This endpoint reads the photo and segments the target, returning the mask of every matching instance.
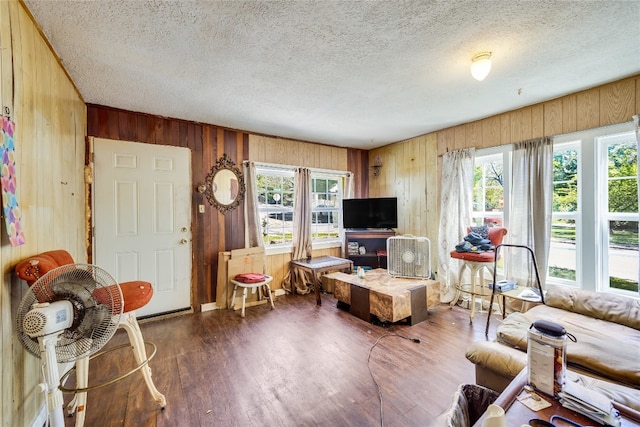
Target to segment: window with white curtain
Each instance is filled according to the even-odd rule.
[[[294,210],[294,166],[257,165],[256,169],[258,208],[265,248],[281,248],[285,250],[291,247],[292,243]],[[342,226],[342,211],[343,183],[347,173],[311,169],[312,186],[311,190],[312,208],[312,227],[311,231],[314,248],[341,246]]]
[[[335,176],[326,176],[312,174],[312,241],[328,241],[340,239],[342,196],[342,180]]]
[[[638,235],[639,227],[637,167],[637,145],[632,122],[554,137],[554,187],[551,237],[547,283],[575,286],[583,289],[605,291],[638,297],[639,246]],[[508,204],[511,144],[476,151],[474,167],[473,218],[474,224],[509,224]]]
[[[474,225],[505,226],[506,222],[505,210],[507,205],[509,182],[509,166],[511,145],[485,149],[476,151],[474,163],[474,180],[472,217]]]
[[[293,170],[276,169],[272,168],[264,169],[256,168],[257,193],[258,201],[258,211],[262,229],[263,239],[265,247],[292,245],[294,198],[294,175]]]

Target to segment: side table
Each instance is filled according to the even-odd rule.
[[[500,244],[495,249],[495,258],[493,272],[493,283],[489,307],[490,307],[487,317],[485,332],[485,336],[488,336],[490,321],[494,298],[497,295],[502,296],[503,318],[506,310],[505,301],[505,297],[517,299],[524,301],[545,303],[544,298],[544,293],[541,284],[537,261],[533,250],[527,246],[514,244]],[[515,290],[502,292],[496,291],[495,283],[497,283],[496,278],[497,261],[500,249],[504,247],[526,249],[530,255],[536,278],[538,294],[540,297],[539,301],[519,297],[519,293],[528,287],[522,287]]]
[[[293,270],[296,268],[312,273],[313,277],[317,305],[321,305],[321,301],[320,292],[321,282],[317,275],[321,273],[329,271],[347,270],[350,274],[353,270],[353,261],[346,259],[330,256],[323,256],[307,259],[292,260],[290,263],[291,276],[293,277]],[[295,293],[295,285],[292,285],[291,293]]]

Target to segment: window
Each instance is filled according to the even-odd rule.
[[[601,178],[598,180],[599,203],[601,248],[603,259],[608,260],[602,266],[602,287],[611,291],[628,291],[638,294],[638,218],[637,143],[634,131],[596,138],[598,149],[598,171]]]
[[[502,226],[505,221],[505,198],[507,194],[508,182],[505,182],[505,177],[509,176],[504,172],[509,170],[508,163],[510,146],[484,150],[479,150],[475,156],[474,169],[473,208],[472,215],[474,224],[479,225],[486,224],[490,226]]]
[[[312,240],[316,241],[323,240],[334,240],[340,238],[340,219],[342,194],[341,187],[341,180],[335,177],[319,176],[314,178],[312,173]]]
[[[294,191],[294,178],[293,171],[289,170],[279,170],[271,169],[257,169],[256,173],[257,183],[258,205],[258,210],[261,221],[264,242],[265,246],[278,245],[288,245],[292,244],[293,225]]]
[[[550,252],[548,282],[574,285],[584,289],[614,292],[634,296],[638,296],[638,225],[637,143],[630,123],[559,136],[554,139],[554,185],[551,247]]]
[[[581,269],[577,267],[579,258],[577,252],[580,247],[580,234],[581,224],[579,192],[580,141],[574,141],[563,143],[555,143],[553,161],[553,190],[551,237],[549,261],[548,279],[555,282],[575,286],[581,282],[580,273]]]
[[[258,202],[258,211],[261,221],[262,231],[265,247],[290,247],[293,241],[294,194],[294,172],[292,167],[264,166],[256,169]],[[345,174],[316,171],[311,171],[312,188],[311,201],[312,218],[311,231],[314,248],[318,245],[340,246],[341,228],[342,190]]]

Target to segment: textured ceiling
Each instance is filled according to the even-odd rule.
[[[312,1],[48,1],[24,0],[87,103],[218,125],[251,132],[334,145],[369,149],[571,93],[640,72],[640,1],[457,1]],[[482,51],[493,51],[493,69],[484,82],[474,81],[468,72],[472,55]]]

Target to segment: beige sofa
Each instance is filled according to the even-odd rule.
[[[617,295],[585,291],[563,286],[550,286],[545,297],[545,305],[539,305],[524,313],[511,313],[497,329],[495,341],[476,342],[467,347],[466,358],[476,365],[476,383],[500,392],[527,364],[527,332],[533,321],[541,319],[552,321],[561,325],[577,338],[576,342],[567,341],[567,366],[570,371],[569,380],[585,382],[594,388],[598,388],[621,401],[635,400],[631,406],[638,408],[640,400],[640,300]]]

